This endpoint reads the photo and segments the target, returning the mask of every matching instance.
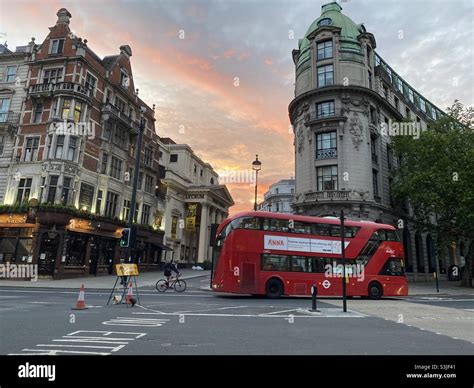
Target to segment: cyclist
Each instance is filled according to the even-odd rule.
[[[164,268],[164,276],[166,277],[167,283],[169,286],[169,282],[172,275],[172,272],[175,272],[178,277],[180,274],[180,273],[173,261],[172,259],[170,262],[166,262]]]

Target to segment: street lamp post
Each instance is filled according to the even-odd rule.
[[[132,193],[130,207],[130,211],[128,221],[128,226],[130,229],[130,239],[128,251],[130,257],[136,246],[136,233],[134,229],[133,223],[136,211],[136,199],[138,184],[140,164],[141,154],[141,148],[144,129],[144,122],[143,115],[145,108],[141,107],[141,114],[136,148],[134,176],[133,183]]]
[[[256,156],[256,160],[252,162],[252,167],[255,172],[255,194],[254,207],[254,211],[258,210],[257,209],[257,197],[258,177],[258,173],[261,169],[261,161],[258,160],[258,153]]]
[[[343,307],[343,312],[347,312],[347,300],[346,283],[347,279],[346,279],[345,256],[345,241],[344,218],[344,211],[345,210],[341,209],[340,214],[340,219],[341,225],[340,223],[341,231],[341,245],[342,279],[342,285]]]

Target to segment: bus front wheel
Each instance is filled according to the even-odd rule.
[[[373,282],[369,284],[368,293],[369,298],[375,300],[379,299],[381,298],[383,294],[383,290],[381,285],[377,282]]]
[[[283,286],[282,282],[278,279],[273,278],[268,281],[266,285],[266,296],[269,298],[274,299],[279,298],[282,296],[283,292]]]

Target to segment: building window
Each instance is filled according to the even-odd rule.
[[[6,82],[9,83],[14,82],[16,78],[17,68],[17,66],[7,66],[6,77]]]
[[[408,107],[405,107],[405,114],[406,118],[411,119],[411,115],[410,110]]]
[[[366,49],[367,59],[367,65],[371,67],[371,51],[372,53],[371,47],[367,45],[367,51]]]
[[[75,161],[76,159],[78,143],[78,141],[76,137],[70,137],[69,140],[68,151],[67,156],[67,160],[71,161]]]
[[[108,160],[108,154],[104,152],[102,154],[101,162],[100,173],[103,174],[107,174]]]
[[[39,102],[35,104],[33,114],[33,123],[40,123],[42,120],[43,107],[43,103],[41,103]]]
[[[136,201],[135,210],[133,222],[136,223],[138,222],[138,217],[140,206],[141,205],[137,202]]]
[[[61,204],[63,205],[67,205],[69,202],[69,195],[71,187],[71,183],[72,179],[68,177],[64,177],[63,180],[63,185],[61,199]]]
[[[368,70],[368,78],[369,88],[372,89],[372,74],[370,70]]]
[[[120,112],[125,113],[125,102],[118,97],[116,97],[115,100],[115,106]]]
[[[411,102],[414,103],[414,94],[412,89],[408,89],[408,97]]]
[[[123,70],[121,70],[121,75],[120,82],[121,86],[127,89],[128,89],[130,83],[129,79],[129,75]]]
[[[43,83],[46,84],[53,83],[57,83],[61,81],[62,79],[63,69],[61,68],[57,68],[53,69],[50,69],[44,70],[43,77]]]
[[[38,137],[31,137],[26,139],[25,151],[24,156],[24,161],[29,162],[38,160],[37,159],[38,150],[39,146],[39,142],[40,138]]]
[[[73,119],[75,123],[77,123],[81,121],[82,112],[83,108],[83,104],[81,102],[77,101],[75,101],[74,114]]]
[[[391,170],[393,167],[393,152],[391,146],[387,144],[386,148],[387,154],[388,169]]]
[[[318,22],[318,26],[322,26],[331,25],[332,23],[332,19],[328,18],[324,18],[322,19]]]
[[[145,192],[150,193],[154,192],[153,191],[153,181],[154,181],[153,177],[147,174],[146,173],[145,180]]]
[[[384,98],[388,100],[389,96],[389,92],[388,88],[384,83],[383,85],[383,92]]]
[[[112,155],[111,163],[111,167],[110,176],[112,176],[112,177],[120,180],[121,179],[122,167],[123,163],[122,160],[119,159],[113,156]]]
[[[5,135],[0,135],[0,155],[3,155],[5,143]]]
[[[318,167],[317,170],[317,191],[338,190],[338,180],[337,165],[332,166]]]
[[[101,210],[102,203],[103,197],[103,192],[102,190],[98,190],[98,192],[96,202],[95,212],[96,214],[100,214]]]
[[[276,208],[276,212],[279,212],[280,211],[279,204],[280,203],[277,203],[275,204]]]
[[[152,164],[153,156],[153,152],[151,148],[149,147],[145,147],[144,152],[144,163],[149,166],[153,165]]]
[[[0,98],[0,123],[6,123],[8,119],[8,110],[10,107],[10,99],[8,98]]]
[[[150,214],[151,210],[151,206],[144,204],[143,203],[142,207],[141,224],[146,225],[150,224],[149,223]]]
[[[426,104],[424,99],[422,98],[420,98],[420,107],[423,112],[426,113]]]
[[[137,189],[140,190],[142,189],[143,173],[144,172],[139,172],[138,179]]]
[[[32,178],[21,178],[19,182],[17,195],[16,200],[16,204],[20,204],[27,203],[30,195],[32,182]]]
[[[394,101],[395,107],[397,110],[398,112],[399,110],[399,99],[396,97],[394,97]]]
[[[401,93],[403,93],[403,81],[399,78],[397,78],[396,83],[397,90]]]
[[[55,175],[50,175],[48,188],[47,203],[54,204],[55,202],[57,189],[59,176]]]
[[[170,161],[171,163],[179,161],[178,160],[178,154],[171,154],[170,157]]]
[[[372,162],[377,163],[378,160],[377,155],[377,140],[375,137],[371,136],[371,154]]]
[[[85,87],[87,91],[93,93],[97,84],[97,78],[96,78],[89,73],[87,73],[85,84]]]
[[[130,200],[124,200],[123,204],[122,215],[122,220],[127,221],[128,221],[130,214],[130,208],[131,204]]]
[[[378,181],[378,172],[377,170],[373,170],[373,186],[374,196],[377,197],[379,196]]]
[[[320,159],[333,158],[337,157],[337,140],[336,136],[337,134],[335,130],[331,132],[321,133],[316,135],[316,142],[317,146],[316,151],[316,159]]]
[[[112,124],[111,122],[107,120],[104,124],[104,131],[103,136],[106,140],[110,141],[112,137]]]
[[[317,118],[321,118],[325,117],[334,116],[335,114],[335,105],[334,101],[325,101],[327,102],[322,102],[317,104]]]
[[[328,40],[328,41],[321,42],[317,44],[317,59],[320,60],[332,58],[333,54],[333,47],[332,40]]]
[[[50,159],[52,156],[52,150],[53,134],[49,134],[47,137],[46,144],[46,159]]]
[[[61,117],[63,120],[67,120],[69,117],[70,110],[71,106],[71,99],[64,99],[63,102],[61,110]]]
[[[203,169],[200,169],[200,175],[202,178],[203,174]]]
[[[55,159],[61,159],[63,156],[63,152],[65,139],[65,135],[58,135],[56,138],[55,156]]]
[[[118,201],[119,195],[110,191],[107,192],[105,215],[109,217],[115,217],[116,215]]]
[[[51,41],[50,46],[50,54],[61,54],[63,53],[64,43],[64,39],[55,39]]]
[[[375,66],[379,66],[381,63],[380,57],[377,55],[375,55]]]
[[[375,107],[371,106],[370,107],[370,120],[373,125],[377,125],[377,116]]]
[[[327,66],[322,66],[317,68],[318,82],[318,87],[322,87],[332,85],[333,83],[333,65],[325,65]]]
[[[91,211],[92,209],[93,198],[95,190],[95,186],[82,182],[81,185],[79,196],[79,209],[87,211]]]
[[[117,126],[115,130],[114,137],[114,143],[122,149],[126,149],[127,144],[127,140],[126,131],[125,129],[119,126]]]

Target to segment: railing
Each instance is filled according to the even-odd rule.
[[[111,114],[123,121],[126,125],[138,131],[139,129],[140,124],[139,122],[134,120],[128,115],[124,112],[119,109],[114,105],[110,103],[105,103],[102,107],[102,113],[105,114]]]
[[[67,92],[76,93],[85,96],[89,98],[92,97],[92,89],[78,83],[72,82],[60,82],[58,83],[46,83],[31,85],[29,91],[29,93],[33,95],[36,94],[52,93],[59,92]]]
[[[12,127],[17,127],[19,124],[20,119],[20,115],[21,114],[10,111],[8,112],[0,113],[0,125],[5,124]]]
[[[344,190],[333,190],[329,191],[323,191],[313,192],[305,194],[305,200],[310,200],[331,199],[346,199],[350,198],[351,192],[352,191]]]
[[[335,158],[337,157],[337,148],[328,148],[324,149],[318,149],[316,152],[316,159],[320,159]]]

